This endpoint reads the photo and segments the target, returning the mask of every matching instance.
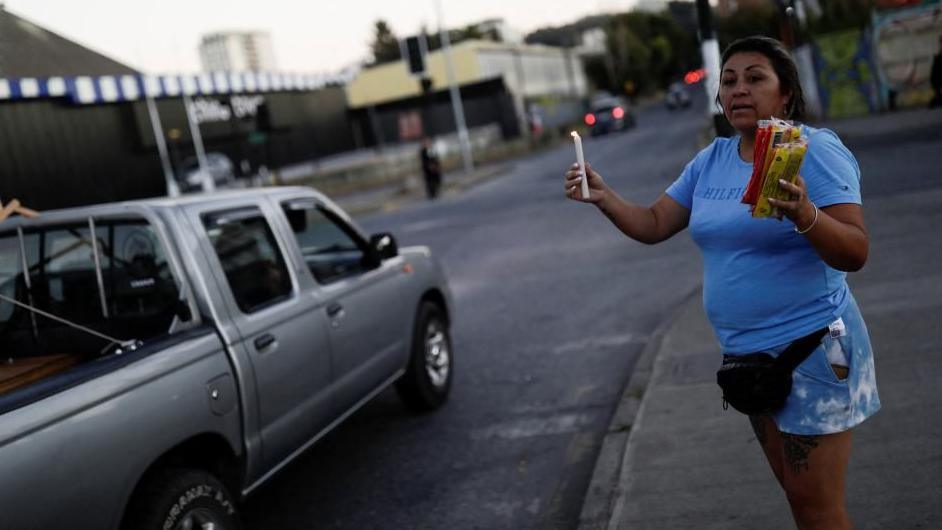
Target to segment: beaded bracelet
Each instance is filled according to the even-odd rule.
[[[811,230],[815,226],[818,216],[818,209],[814,202],[810,202],[814,208],[814,215],[812,223],[806,228],[800,231],[796,225],[794,228],[795,232],[799,234],[804,234]]]

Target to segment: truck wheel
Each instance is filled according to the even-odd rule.
[[[200,470],[182,469],[167,469],[158,472],[147,480],[135,495],[128,508],[123,527],[126,530],[240,530],[241,526],[234,501],[223,484],[211,474]]]
[[[397,381],[396,388],[403,402],[410,408],[417,411],[428,411],[438,408],[447,400],[451,384],[453,367],[452,348],[447,322],[441,309],[431,302],[422,302],[418,309],[409,362],[405,374]]]

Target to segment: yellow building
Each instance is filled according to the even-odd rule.
[[[488,142],[520,136],[531,131],[537,122],[545,130],[556,129],[580,119],[588,86],[580,58],[570,50],[540,45],[529,45],[469,39],[450,47],[455,81],[459,85],[468,127],[472,136],[486,137]],[[449,91],[448,75],[443,51],[437,50],[426,55],[426,76],[430,82],[429,93],[423,93],[420,76],[410,74],[406,61],[401,60],[362,70],[346,87],[348,103],[358,145],[365,146],[416,140],[423,136],[446,137],[455,133]]]
[[[579,58],[565,49],[539,45],[508,44],[479,40],[468,40],[452,46],[451,53],[456,83],[464,85],[502,77],[506,85],[515,95],[524,98],[537,98],[550,95],[570,96],[580,98],[586,96],[587,82]],[[421,95],[420,78],[410,74],[404,60],[362,70],[347,86],[348,103],[352,109],[372,106]],[[426,56],[426,72],[432,82],[431,91],[448,90],[448,80],[444,56],[440,49]]]

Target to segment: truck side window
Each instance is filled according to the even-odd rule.
[[[258,209],[248,208],[239,210],[215,213],[204,216],[203,221],[213,247],[221,263],[230,288],[240,310],[245,313],[251,313],[289,297],[292,287],[286,263],[277,245],[273,234],[267,222]]]
[[[305,261],[312,274],[318,283],[325,284],[364,270],[365,253],[346,227],[334,219],[326,212],[315,205],[313,201],[290,201],[282,204]]]

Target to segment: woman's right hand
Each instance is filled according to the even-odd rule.
[[[597,204],[603,200],[607,191],[607,187],[604,181],[600,175],[592,169],[591,164],[586,163],[586,171],[588,179],[589,194],[589,198],[582,198],[581,184],[582,176],[577,163],[573,163],[565,175],[565,193],[568,198],[576,201]]]

